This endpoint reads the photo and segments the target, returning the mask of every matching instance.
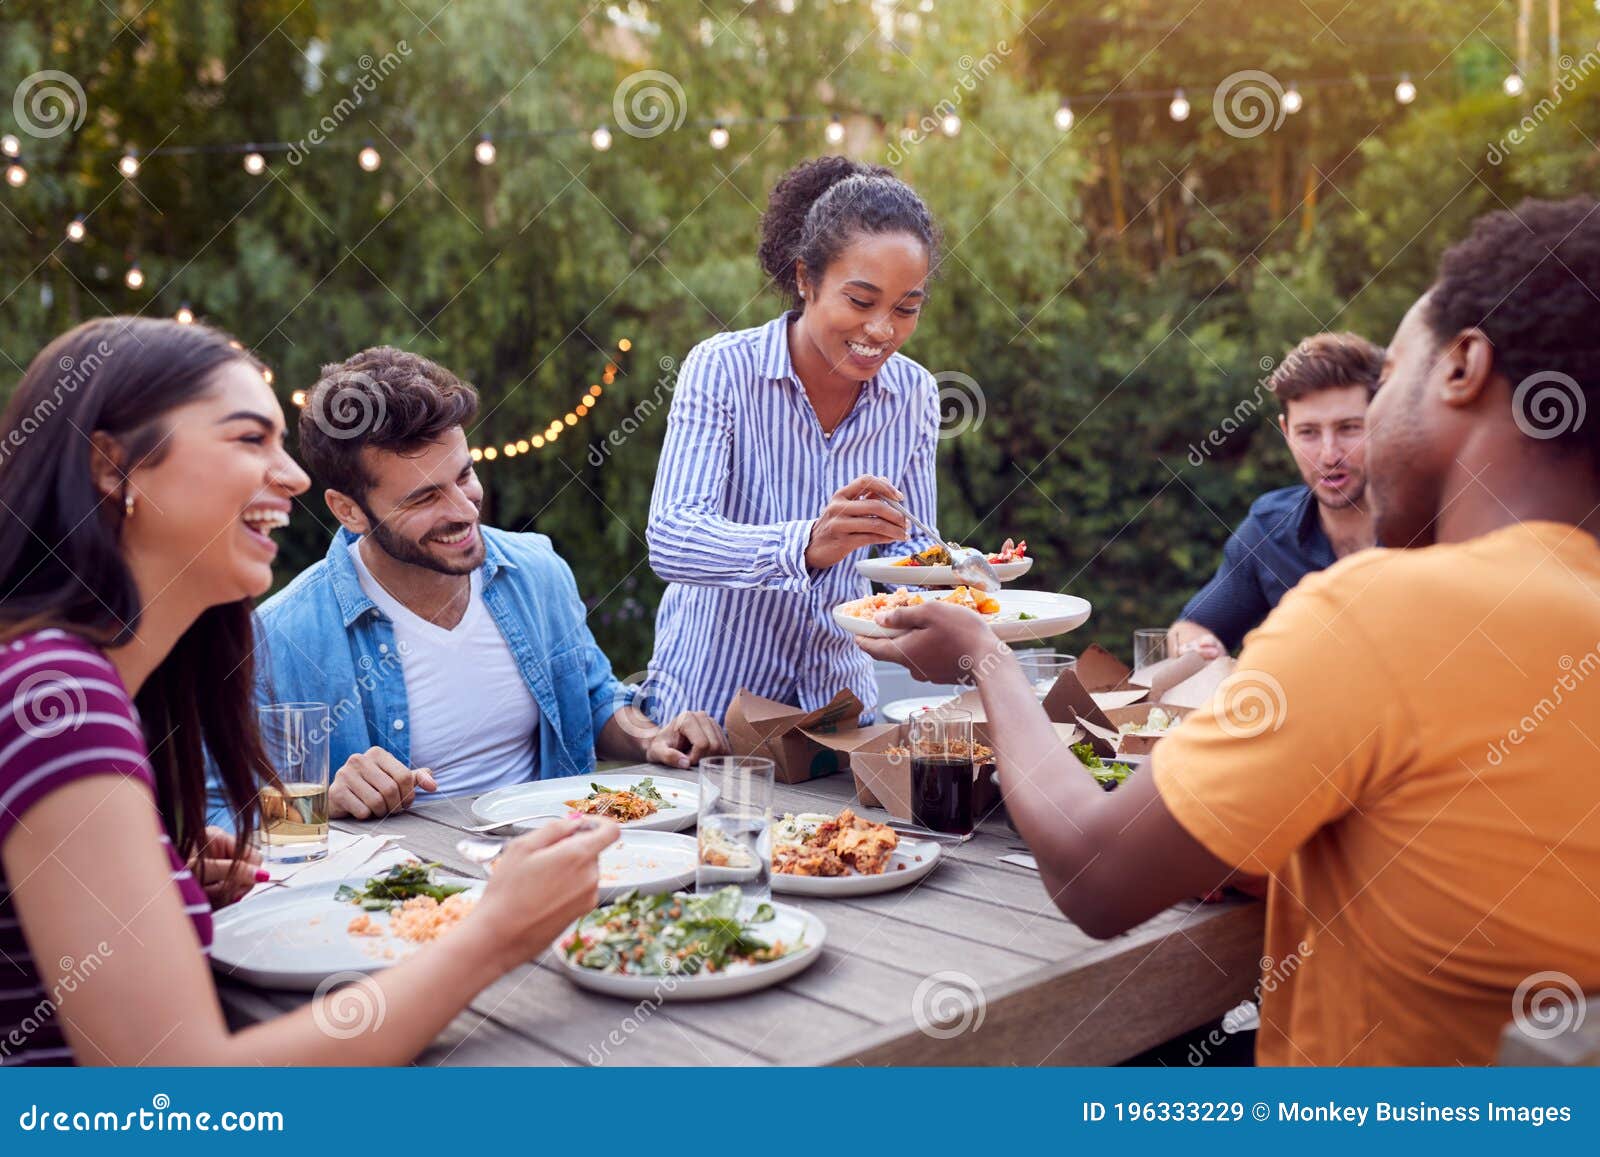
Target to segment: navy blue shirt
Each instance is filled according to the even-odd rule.
[[[1286,592],[1306,574],[1330,567],[1335,560],[1334,550],[1322,527],[1315,499],[1307,486],[1300,485],[1268,492],[1254,501],[1248,514],[1225,544],[1222,562],[1213,578],[1187,603],[1180,618],[1200,624],[1218,637],[1229,650],[1237,650],[1246,634],[1262,622]]]

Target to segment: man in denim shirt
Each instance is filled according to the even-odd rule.
[[[479,406],[476,390],[433,362],[389,347],[375,347],[328,368],[309,393],[298,425],[302,453],[341,526],[325,556],[259,609],[258,688],[262,702],[322,702],[331,710],[332,815],[369,819],[409,806],[417,790],[453,795],[474,794],[515,783],[589,773],[600,757],[649,761],[680,769],[727,748],[722,730],[704,713],[686,712],[659,727],[632,703],[632,688],[618,681],[589,631],[573,574],[545,536],[486,528],[478,521],[482,497],[464,431]]]

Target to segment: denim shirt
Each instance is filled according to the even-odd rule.
[[[391,621],[363,591],[348,548],[357,538],[341,528],[326,555],[259,608],[256,619],[257,702],[317,702],[329,705],[330,776],[351,756],[377,744],[411,767],[409,717],[402,662]],[[487,552],[481,570],[483,599],[540,711],[538,746],[540,779],[586,774],[594,770],[596,737],[618,707],[631,701],[632,689],[615,678],[610,663],[592,637],[573,575],[545,535],[480,528]],[[472,697],[476,689],[464,685],[459,693]],[[225,814],[211,821],[232,827]]]

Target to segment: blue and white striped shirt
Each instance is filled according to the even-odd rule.
[[[939,433],[938,387],[930,372],[897,353],[865,385],[849,415],[826,437],[790,360],[787,313],[762,326],[713,337],[694,347],[680,368],[653,495],[647,535],[652,569],[669,584],[658,614],[648,685],[653,712],[665,720],[681,710],[705,710],[720,721],[740,688],[809,710],[824,705],[844,687],[855,693],[870,716],[877,700],[872,662],[830,618],[833,606],[870,593],[870,585],[853,567],[864,548],[825,571],[811,571],[803,560],[814,522],[836,491],[865,473],[886,478],[903,492],[913,513],[929,524],[935,523],[935,454]],[[880,548],[903,554],[932,544],[914,532],[910,542]]]

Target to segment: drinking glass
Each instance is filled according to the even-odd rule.
[[[771,829],[774,785],[774,762],[767,757],[729,756],[701,759],[698,824],[698,851],[695,882],[696,893],[704,894],[731,885],[738,886],[747,905],[771,900]]]
[[[1052,650],[1032,650],[1018,652],[1016,656],[1024,675],[1035,691],[1036,696],[1042,701],[1046,698],[1060,675],[1074,665],[1076,660],[1073,656]]]
[[[278,778],[278,784],[260,788],[261,826],[258,841],[264,859],[279,863],[300,863],[325,858],[329,850],[329,708],[322,703],[288,703],[263,706],[258,714],[265,753]]]
[[[910,720],[912,818],[916,823],[933,831],[963,835],[969,835],[975,828],[974,790],[977,771],[973,761],[972,712],[952,708],[937,708],[917,714]]]
[[[1165,660],[1170,655],[1168,631],[1164,628],[1138,629],[1133,634],[1134,663],[1134,671],[1138,672],[1144,668]]]

